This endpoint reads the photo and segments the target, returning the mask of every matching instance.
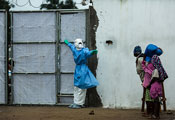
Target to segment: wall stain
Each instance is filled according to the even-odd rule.
[[[125,3],[129,1],[127,0],[120,0],[121,5],[123,3]]]
[[[97,16],[96,10],[92,7],[94,6],[89,6],[90,22],[89,35],[89,39],[88,46],[90,50],[92,50],[97,49],[96,44],[96,32],[99,25],[99,20]],[[92,88],[91,88],[87,90],[86,101],[85,105],[89,106],[90,107],[98,107],[102,106],[102,103],[100,97],[97,92],[96,87]],[[88,66],[90,70],[91,70],[95,77],[96,75],[96,71],[98,63],[97,55],[93,55],[88,61]]]
[[[120,4],[121,6],[129,1],[127,0],[120,0]]]

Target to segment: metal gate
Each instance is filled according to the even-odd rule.
[[[7,13],[4,11],[0,11],[0,49],[1,47],[0,54],[0,104],[6,104],[7,102]]]
[[[74,11],[70,10],[59,10],[55,11],[20,11],[12,11],[11,14],[12,21],[11,25],[12,45],[12,56],[14,63],[12,71],[12,97],[13,95],[12,103],[15,104],[68,104],[72,103],[73,97],[73,76],[75,64],[74,63],[72,54],[68,47],[64,43],[64,39],[68,39],[71,43],[77,38],[81,38],[86,41],[86,31],[87,20],[86,22],[87,11],[81,10]]]
[[[56,16],[56,12],[12,12],[11,16],[12,20],[12,56],[14,64],[12,72],[12,82],[13,86],[12,90],[13,96],[13,104],[56,104],[56,60],[57,52],[56,48],[57,36],[56,27],[57,29]]]
[[[59,62],[60,64],[60,76],[58,93],[58,103],[72,103],[73,101],[73,77],[75,66],[75,64],[73,58],[72,53],[68,47],[64,44],[64,40],[67,39],[71,42],[73,43],[76,38],[82,38],[85,43],[87,40],[87,15],[88,11],[60,11],[60,34],[59,50],[60,50]]]

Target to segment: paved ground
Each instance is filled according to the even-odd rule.
[[[150,120],[147,118],[143,117],[141,112],[140,111],[140,110],[130,109],[128,110],[124,109],[120,110],[116,109],[110,109],[96,108],[92,108],[74,109],[70,109],[66,107],[50,106],[51,107],[46,106],[42,107],[30,106],[32,107],[24,106],[26,107],[8,106],[0,106],[0,120]],[[161,112],[161,119],[159,120],[175,120],[175,111],[169,111],[165,112]],[[95,114],[90,114],[90,113],[94,113]]]

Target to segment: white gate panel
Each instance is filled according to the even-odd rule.
[[[56,86],[55,79],[55,75],[25,75],[20,74],[12,76],[14,77],[14,104],[56,104],[56,97],[55,84]]]
[[[56,12],[52,12],[44,11],[46,12],[39,11],[35,12],[12,12],[12,23],[13,51],[13,58],[14,62],[13,73],[13,104],[57,104],[56,75],[56,48],[57,32],[56,28],[58,28],[56,22],[57,24],[56,17]]]
[[[81,13],[77,13],[63,14],[61,16],[61,42],[62,42],[66,39],[70,41],[68,42],[74,42],[75,39],[79,38],[83,39],[84,42],[86,39],[86,12],[79,12]]]
[[[13,13],[13,29],[16,29],[14,30],[13,31],[13,42],[55,42],[56,38],[56,32],[55,34],[56,28],[55,23],[57,22],[55,21],[56,17],[55,12],[34,12],[32,13]]]
[[[55,45],[53,44],[15,44],[13,45],[13,49],[14,55],[13,53],[14,66],[15,64],[13,71],[15,73],[51,73],[55,72]]]
[[[61,47],[61,57],[60,55],[61,59],[61,72],[74,72],[75,70],[75,64],[72,53],[69,47],[64,44],[62,44]]]
[[[6,31],[5,16],[6,18],[5,12],[0,12],[0,49],[1,47],[0,54],[0,104],[4,104],[6,102],[5,98],[6,94],[5,86],[6,82],[4,81],[6,81],[5,76],[5,44],[6,36],[5,38]]]
[[[60,91],[61,94],[73,94],[74,89],[73,82],[74,78],[73,74],[62,74],[61,77]]]

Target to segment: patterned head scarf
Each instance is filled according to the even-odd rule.
[[[156,69],[158,70],[159,74],[160,81],[163,81],[168,78],[168,76],[161,63],[160,58],[156,55],[154,55],[151,60],[151,62]]]

